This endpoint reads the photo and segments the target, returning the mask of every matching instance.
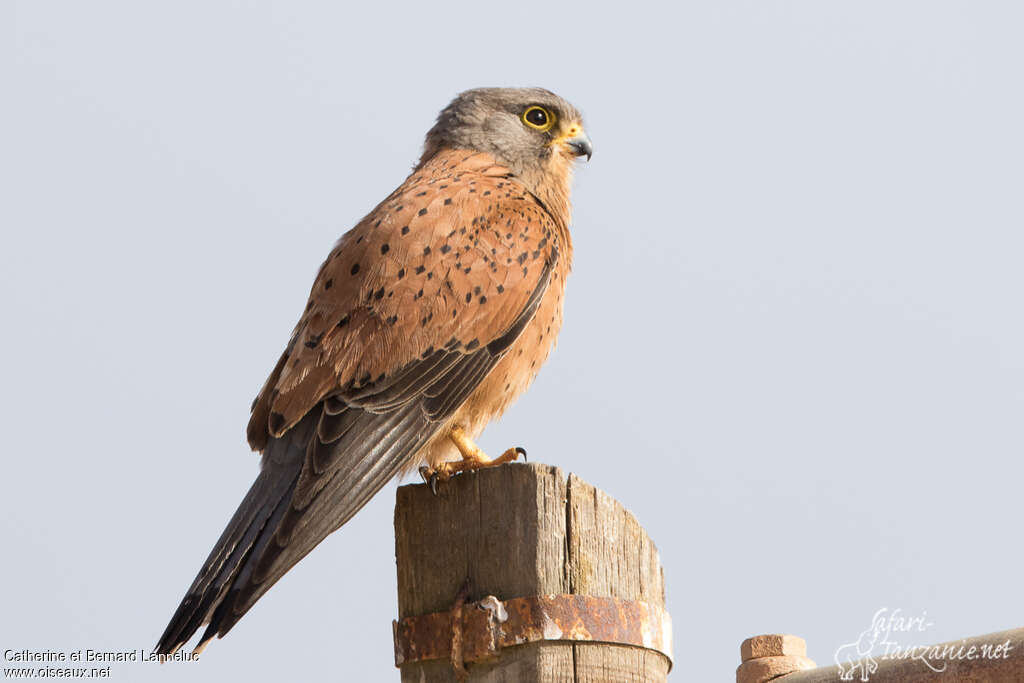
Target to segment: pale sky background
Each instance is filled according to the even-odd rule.
[[[660,548],[676,635],[676,680],[732,681],[742,639],[763,632],[799,633],[822,666],[884,606],[932,621],[915,645],[1024,626],[1021,484],[1024,473],[1024,87],[1024,9],[1019,2],[770,1],[493,3],[183,2],[2,2],[2,351],[4,370],[0,649],[151,649],[258,469],[243,436],[250,405],[301,312],[313,275],[335,240],[404,179],[437,112],[460,90],[483,85],[538,85],[557,91],[584,111],[596,154],[576,175],[574,232],[576,251],[560,345],[531,391],[481,441],[492,453],[514,443],[603,489],[629,507]],[[391,485],[287,575],[197,664],[114,666],[114,681],[395,680],[390,623],[396,612]]]

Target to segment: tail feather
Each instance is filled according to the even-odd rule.
[[[226,528],[156,646],[157,654],[170,654],[185,644],[200,627],[207,624],[197,650],[214,637],[223,636],[277,580],[333,531],[349,519],[406,464],[440,426],[427,420],[419,406],[414,403],[383,415],[361,411],[352,428],[331,445],[314,438],[323,412],[322,406],[310,412],[296,426],[277,439],[271,439],[264,453],[262,471]],[[320,447],[332,451],[323,455],[328,468],[318,473],[312,465],[314,453]]]
[[[210,619],[243,566],[252,560],[252,552],[261,537],[269,536],[275,514],[281,516],[290,500],[302,468],[304,454],[308,441],[308,427],[304,430],[297,425],[294,436],[299,439],[289,439],[287,444],[272,443],[268,446],[260,473],[225,529],[159,640],[155,651],[159,654],[171,654],[184,645],[199,628]],[[312,423],[313,417],[306,417]]]
[[[438,425],[427,421],[417,406],[409,406],[386,416],[375,416],[333,445],[344,454],[324,476],[328,481],[305,507],[299,508],[295,503],[299,496],[297,487],[291,496],[293,502],[283,510],[283,517],[275,517],[267,528],[275,528],[275,532],[266,534],[252,554],[252,558],[242,569],[211,619],[203,640],[226,634],[233,626],[273,584],[326,537],[345,523],[381,488],[394,477],[436,430]],[[300,477],[298,487],[309,470],[308,466]]]
[[[246,585],[253,566],[263,554],[264,549],[273,536],[273,533],[289,506],[288,504],[294,491],[296,478],[292,483],[287,493],[274,508],[272,513],[253,544],[249,548],[245,555],[244,559],[238,562],[238,569],[230,579],[230,583],[226,582],[219,592],[220,600],[210,617],[209,624],[196,649],[202,649],[213,637],[217,636],[234,602],[231,598],[233,594],[238,592],[237,585]],[[192,632],[199,627],[198,623]]]

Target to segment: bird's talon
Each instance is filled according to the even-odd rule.
[[[428,485],[434,496],[438,496],[438,483],[440,478],[438,472],[425,465],[418,467],[419,473],[424,483]]]

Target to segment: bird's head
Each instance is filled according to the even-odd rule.
[[[581,156],[591,157],[594,150],[583,128],[581,114],[573,105],[548,90],[537,88],[478,88],[461,93],[440,113],[436,123],[427,135],[421,164],[443,149],[468,149],[489,154],[529,184],[551,175],[568,177],[572,161]]]

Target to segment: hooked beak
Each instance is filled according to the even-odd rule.
[[[578,135],[565,140],[564,143],[572,152],[576,156],[586,156],[588,161],[592,158],[593,150],[592,143],[586,134],[581,131]]]
[[[572,156],[577,157],[586,155],[588,162],[593,155],[593,148],[590,140],[579,124],[573,124],[565,134],[553,141],[556,144],[562,147],[565,152]]]

